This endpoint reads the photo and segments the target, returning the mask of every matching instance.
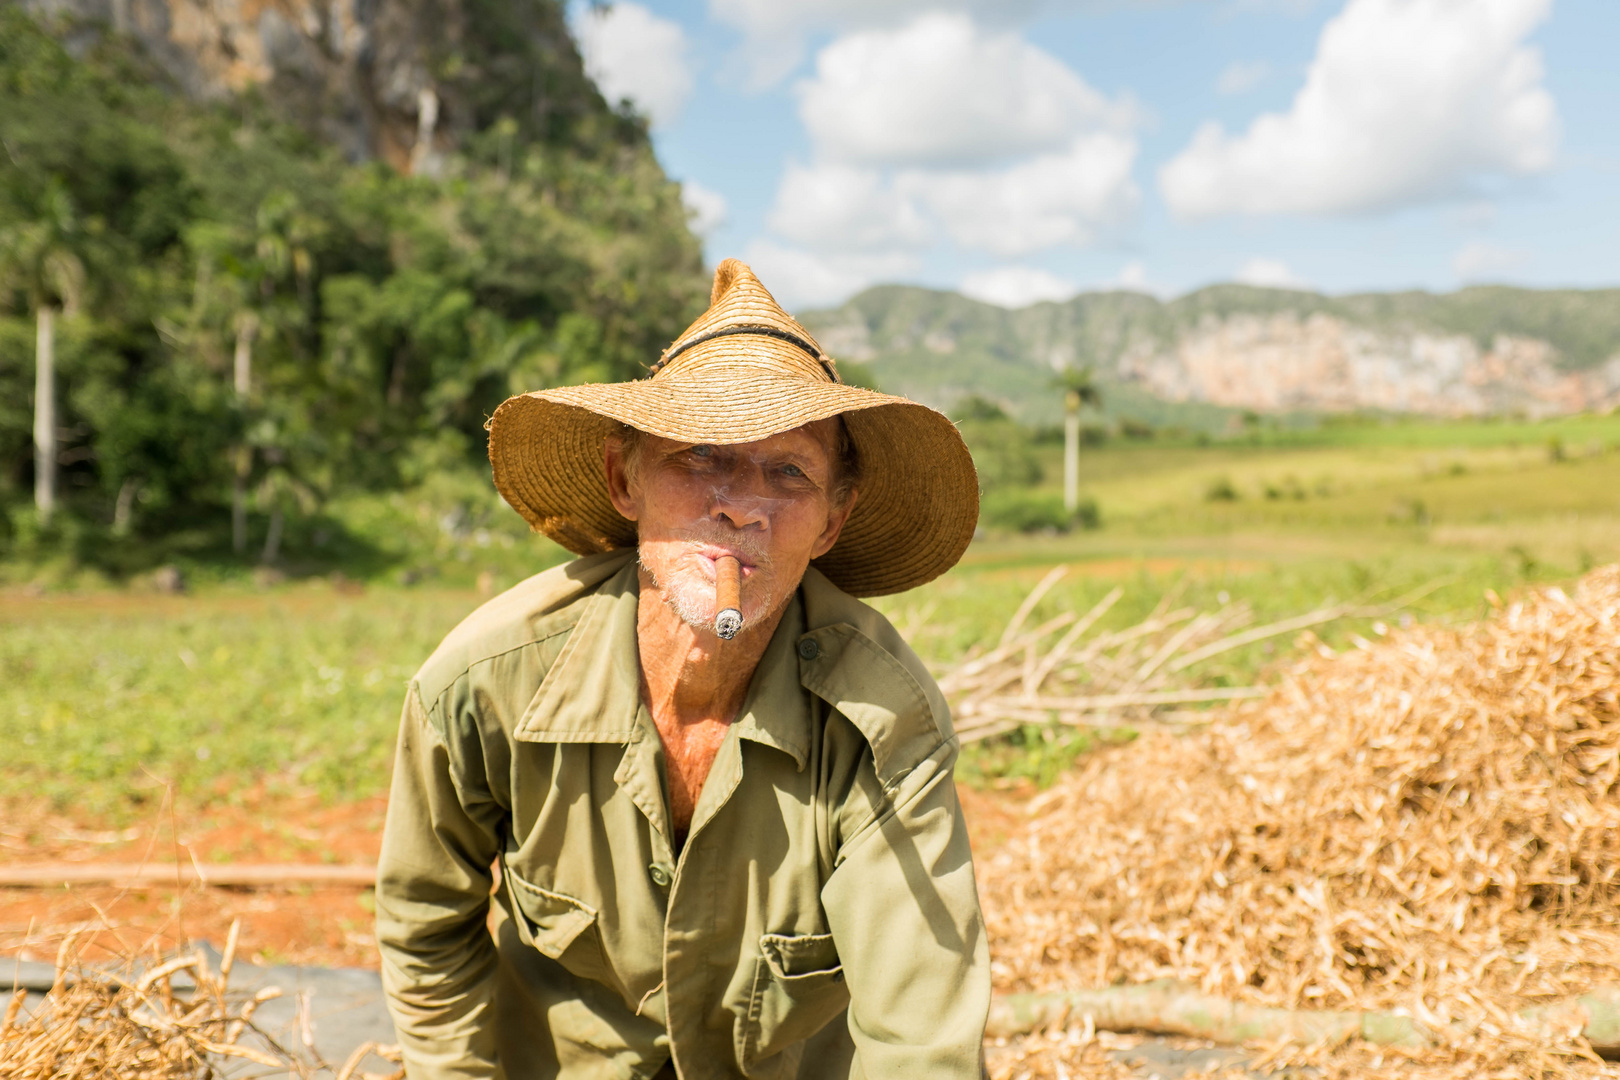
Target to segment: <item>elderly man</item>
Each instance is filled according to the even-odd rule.
[[[926,670],[885,619],[853,596],[892,593],[937,577],[962,555],[978,514],[973,464],[950,421],[916,403],[841,384],[832,362],[740,262],[720,266],[709,309],[640,381],[549,390],[508,400],[489,423],[496,487],[538,529],[583,557],[526,581],[475,612],[443,642],[412,682],[405,702],[376,896],[384,981],[411,1077],[610,1078],[978,1077],[989,992],[987,951],[967,838],[951,775],[958,750],[945,704]],[[741,630],[730,641],[716,633],[719,582],[733,558],[739,567]]]

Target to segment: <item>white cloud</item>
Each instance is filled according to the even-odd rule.
[[[1137,259],[1133,259],[1126,263],[1115,278],[1105,284],[1105,288],[1144,293],[1157,296],[1163,294],[1163,290],[1151,283],[1144,261]]]
[[[612,5],[587,8],[580,14],[574,27],[587,72],[611,104],[627,99],[656,127],[667,126],[677,118],[694,88],[688,57],[688,43],[680,25],[658,16],[639,4],[617,0]]]
[[[1137,148],[1134,138],[1100,131],[1077,139],[1064,153],[1042,155],[1002,170],[902,174],[900,181],[928,204],[954,240],[961,246],[1005,256],[1017,256],[1058,246],[1084,246],[1133,215],[1140,197],[1131,175]]]
[[[959,290],[965,296],[1009,309],[1022,308],[1041,301],[1058,301],[1070,298],[1078,292],[1078,287],[1072,282],[1044,270],[1018,265],[1009,265],[967,275],[960,283]]]
[[[791,72],[802,61],[807,34],[818,30],[839,33],[859,29],[895,25],[921,13],[941,11],[966,14],[1006,24],[1016,23],[1042,11],[1092,9],[1119,0],[875,0],[709,0],[709,12],[716,20],[741,29],[745,39],[741,53],[755,87],[772,85]]]
[[[903,252],[853,253],[809,251],[768,240],[757,240],[746,247],[743,258],[768,286],[776,298],[790,311],[838,304],[869,285],[903,278],[915,273],[920,265],[916,256]]]
[[[1331,214],[1380,209],[1461,193],[1481,174],[1531,174],[1551,166],[1559,134],[1555,103],[1543,85],[1540,52],[1523,40],[1548,14],[1552,0],[1352,0],[1323,30],[1308,78],[1287,113],[1262,114],[1242,136],[1230,136],[1217,122],[1204,125],[1186,149],[1159,171],[1160,189],[1174,213],[1187,219],[1229,213]]]
[[[800,115],[819,153],[832,160],[862,164],[943,167],[971,165],[1065,148],[1078,130],[1129,125],[1134,110],[1128,102],[1110,102],[1061,61],[1012,32],[986,32],[965,15],[935,12],[923,15],[901,27],[856,32],[837,39],[817,55],[814,76],[799,82]]]
[[[899,170],[893,172],[835,164],[788,167],[768,221],[776,234],[816,250],[878,251],[928,246],[942,232],[964,248],[1012,258],[1059,246],[1085,246],[1131,219],[1141,197],[1131,175],[1138,146],[1129,136],[1101,132],[1078,138],[1066,152],[1036,156],[1000,170]]]
[[[1453,258],[1452,268],[1455,275],[1461,282],[1500,281],[1523,267],[1529,260],[1528,253],[1501,247],[1487,242],[1471,242],[1459,250]]]
[[[718,192],[691,181],[683,181],[681,185],[682,199],[687,211],[692,231],[702,238],[710,235],[726,223],[729,216],[729,206],[725,197]]]
[[[1271,74],[1271,66],[1264,61],[1244,62],[1238,61],[1228,65],[1217,78],[1216,89],[1219,94],[1231,96],[1243,94],[1257,86]]]
[[[929,241],[932,230],[913,201],[877,170],[838,164],[788,165],[768,220],[773,230],[788,239],[815,247],[867,250],[923,245]]]
[[[1104,98],[1052,56],[1011,33],[982,30],[964,16],[932,13],[896,29],[855,33],[832,43],[818,56],[816,77],[800,83],[800,109],[815,150],[812,162],[786,168],[768,222],[776,235],[817,254],[919,250],[947,237],[963,248],[1013,259],[1051,247],[1088,245],[1132,217],[1141,198],[1132,174],[1139,145],[1128,129],[1136,118],[1133,104]]]
[[[1300,277],[1282,259],[1254,257],[1245,261],[1238,269],[1234,277],[1237,282],[1257,287],[1309,291],[1313,285]]]
[[[813,29],[867,24],[873,4],[866,0],[709,0],[709,12],[714,19],[742,30],[745,39],[739,54],[747,66],[750,79],[755,88],[773,85],[789,74],[803,59],[806,34]]]

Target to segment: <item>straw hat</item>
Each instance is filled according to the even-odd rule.
[[[944,415],[919,403],[840,383],[835,365],[804,328],[784,311],[746,265],[729,258],[716,271],[709,309],[668,348],[644,380],[564,387],[512,397],[489,420],[489,451],[497,490],[536,529],[578,555],[635,545],[635,525],[615,511],[608,497],[603,466],[603,440],[624,425],[681,442],[722,444],[755,441],[840,414],[863,462],[858,500],[835,546],[813,564],[835,584],[855,596],[885,595],[926,583],[954,565],[968,545],[978,518],[978,485],[972,460],[955,427]]]

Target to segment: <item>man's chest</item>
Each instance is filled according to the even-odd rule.
[[[711,720],[694,723],[682,723],[655,718],[654,722],[660,738],[671,822],[676,848],[680,848],[689,832],[700,797],[729,729],[729,723]]]
[[[833,868],[837,814],[830,809],[824,769],[799,768],[792,755],[730,736],[713,754],[689,820],[690,832],[683,846],[675,842],[677,824],[666,807],[660,779],[660,739],[647,729],[628,745],[555,743],[524,747],[515,761],[511,799],[511,831],[502,860],[514,917],[523,922],[535,946],[580,976],[615,986],[631,1002],[651,992],[665,980],[697,979],[706,995],[725,997],[730,977],[752,977],[744,960],[764,935],[826,934],[828,928],[820,893]]]

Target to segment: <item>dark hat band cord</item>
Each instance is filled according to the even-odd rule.
[[[717,338],[743,334],[767,336],[795,346],[817,361],[826,372],[834,383],[842,383],[831,360],[803,338],[774,327],[749,325],[724,327],[701,334],[674,347],[649,368],[648,376],[655,374],[684,352],[698,345]]]

